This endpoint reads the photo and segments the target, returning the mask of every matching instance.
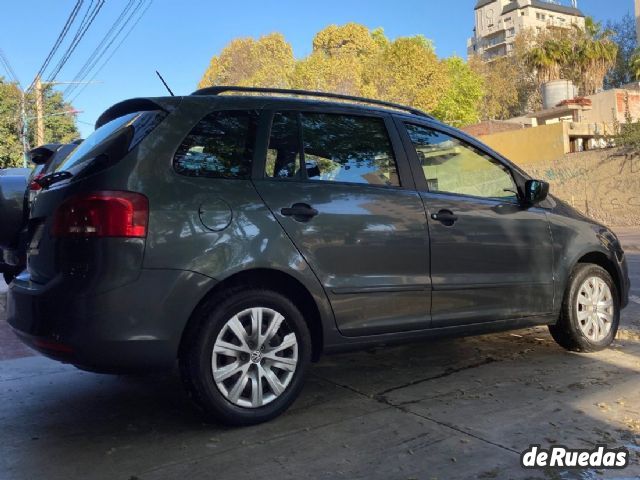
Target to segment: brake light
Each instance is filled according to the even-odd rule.
[[[32,180],[29,185],[29,190],[32,191],[38,191],[42,189],[42,186],[36,181],[44,176],[42,173],[41,173],[35,176]]]
[[[148,200],[144,195],[138,193],[119,191],[103,191],[83,194],[69,198],[56,210],[53,226],[53,236],[58,237],[134,237],[139,238],[146,237],[149,211]]]

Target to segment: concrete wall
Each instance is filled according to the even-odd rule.
[[[568,137],[565,131],[569,126],[565,123],[553,124],[481,136],[478,139],[520,166],[548,162],[561,157],[569,150]]]
[[[549,181],[551,193],[570,204],[588,216],[611,226],[636,226],[640,224],[640,157],[626,155],[616,148],[563,155],[550,162],[541,162],[531,165],[523,165],[524,170],[534,177]]]
[[[592,102],[592,110],[588,110],[581,113],[581,121],[589,123],[603,122],[612,123],[614,118],[621,123],[626,122],[625,115],[626,108],[625,101],[625,93],[628,97],[629,111],[634,121],[640,120],[640,91],[636,90],[612,89],[595,94],[588,97]]]

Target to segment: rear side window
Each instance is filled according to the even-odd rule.
[[[275,113],[266,164],[266,176],[274,178],[299,178],[314,181],[342,182],[388,186],[399,186],[397,167],[392,147],[383,118],[337,114],[311,113]]]
[[[112,164],[118,161],[141,142],[167,115],[164,111],[157,110],[128,113],[111,121],[98,128],[57,166],[57,170],[71,171],[75,173],[83,169],[95,159],[97,153],[110,155],[109,162]]]
[[[218,178],[245,179],[250,178],[258,120],[258,114],[254,111],[219,111],[206,116],[198,123],[181,144],[174,158],[174,168],[177,173],[189,176]]]

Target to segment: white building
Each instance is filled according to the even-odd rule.
[[[507,55],[512,51],[515,38],[518,33],[526,29],[532,29],[539,32],[550,26],[568,28],[572,25],[577,25],[584,29],[585,17],[577,7],[577,0],[572,1],[571,5],[563,4],[558,0],[478,0],[475,9],[475,21],[474,36],[468,40],[468,55],[478,55],[487,60]]]

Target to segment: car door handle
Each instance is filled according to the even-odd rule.
[[[454,213],[449,210],[445,210],[443,209],[436,213],[431,214],[431,218],[436,221],[440,222],[446,226],[450,226],[454,224],[458,219],[458,218]]]
[[[280,213],[284,216],[292,216],[295,220],[303,222],[307,221],[319,214],[319,211],[304,203],[297,203],[288,208],[282,208]]]

